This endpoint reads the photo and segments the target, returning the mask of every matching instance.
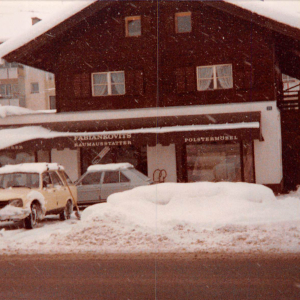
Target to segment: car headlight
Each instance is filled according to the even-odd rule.
[[[17,207],[23,207],[23,203],[22,199],[18,199],[20,198],[16,199],[9,200],[9,205]]]

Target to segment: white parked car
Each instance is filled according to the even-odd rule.
[[[29,229],[36,227],[38,221],[43,219],[47,214],[59,214],[61,220],[69,219],[74,207],[72,206],[77,205],[77,191],[76,187],[69,178],[64,169],[64,167],[56,163],[26,163],[15,165],[7,165],[0,168],[0,221],[17,221],[24,220],[24,226]]]
[[[149,185],[154,182],[149,178],[137,170],[130,163],[116,163],[114,164],[100,164],[89,166],[86,173],[81,176],[76,182],[78,194],[78,206],[85,206],[97,203],[106,202],[108,196],[114,193],[128,190],[140,186]]]

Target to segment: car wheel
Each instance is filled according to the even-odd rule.
[[[73,211],[73,204],[71,200],[68,200],[66,205],[63,211],[63,212],[60,213],[60,218],[61,220],[65,220],[70,219],[71,215]]]
[[[36,227],[37,226],[38,216],[39,205],[36,203],[35,203],[31,205],[31,212],[29,216],[25,218],[25,228],[28,229],[32,229]]]

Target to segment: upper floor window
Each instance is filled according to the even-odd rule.
[[[129,37],[136,36],[140,36],[141,34],[141,17],[139,16],[131,16],[125,18],[126,36]]]
[[[176,33],[182,33],[191,32],[192,28],[191,13],[192,12],[180,12],[175,14],[175,27]]]
[[[118,71],[114,72],[109,72],[93,73],[92,76],[92,88],[93,96],[100,96],[117,95],[121,95],[125,94],[125,76],[124,71]]]
[[[227,64],[223,65],[203,66],[197,67],[197,90],[200,91],[220,89],[229,89],[233,87],[232,65],[230,64]]]
[[[36,83],[31,83],[31,93],[39,93],[39,83],[35,82]]]
[[[10,96],[12,93],[11,84],[0,84],[0,96],[4,97],[5,96]]]

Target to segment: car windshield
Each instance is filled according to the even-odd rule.
[[[39,186],[39,174],[37,173],[10,173],[6,174],[0,174],[0,188],[19,187],[38,188]]]
[[[135,169],[130,169],[130,170],[143,180],[147,182],[152,180],[151,179],[142,173]]]

